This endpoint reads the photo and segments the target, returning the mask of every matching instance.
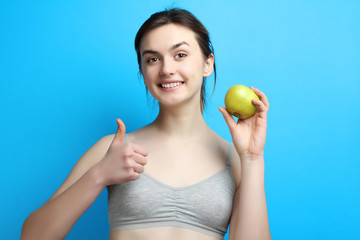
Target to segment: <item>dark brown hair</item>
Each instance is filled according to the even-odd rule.
[[[179,24],[189,28],[194,32],[198,43],[203,54],[206,59],[210,57],[212,53],[214,56],[214,50],[212,44],[210,40],[208,31],[204,26],[193,14],[186,10],[175,8],[170,9],[155,13],[147,20],[146,20],[137,33],[135,40],[135,47],[137,54],[137,58],[140,72],[141,74],[141,59],[140,46],[141,40],[144,35],[150,31],[154,29],[170,23]],[[203,112],[206,103],[205,98],[205,84],[206,76],[203,79],[201,90],[201,97],[200,101],[201,107],[201,111]],[[215,60],[214,63],[214,90],[216,83],[216,73]]]

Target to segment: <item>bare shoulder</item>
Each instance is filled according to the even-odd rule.
[[[112,142],[113,138],[114,138],[115,134],[110,134],[112,135],[108,135],[101,138],[84,153],[78,161],[74,167],[82,168],[82,169],[87,171],[88,169],[100,161],[107,151]]]
[[[86,151],[79,159],[76,163],[63,183],[51,197],[49,200],[55,198],[70,187],[74,183],[80,178],[91,168],[99,162],[103,158],[107,151],[114,137],[114,133],[101,138]]]
[[[134,131],[130,132],[126,134],[127,137],[127,141],[131,143],[134,143],[142,145],[143,144],[147,145],[148,143],[154,140],[153,138],[154,134],[149,125],[142,127]],[[153,137],[150,137],[151,136]]]
[[[209,140],[213,143],[216,148],[222,152],[227,156],[229,152],[229,146],[233,145],[232,144],[226,140],[216,133],[217,132],[212,131],[210,135],[208,137]]]

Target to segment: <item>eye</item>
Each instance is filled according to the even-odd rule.
[[[146,63],[153,63],[157,61],[158,61],[160,60],[156,57],[150,57],[152,58],[148,58],[146,61]]]
[[[175,58],[179,59],[182,58],[186,57],[187,55],[184,53],[179,53],[175,55]]]

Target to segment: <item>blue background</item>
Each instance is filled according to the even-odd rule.
[[[360,239],[360,157],[360,115],[359,111],[360,69],[360,1],[342,0],[303,0],[179,1],[84,1],[13,1],[1,0],[0,5],[0,177],[1,190],[0,203],[1,216],[0,221],[1,239],[19,239],[22,224],[27,215],[43,204],[62,183],[80,156],[101,137],[116,132],[116,118],[122,118],[130,132],[152,121],[157,110],[148,105],[143,82],[139,77],[133,41],[138,28],[154,12],[172,6],[185,8],[193,12],[210,31],[215,50],[218,78],[215,92],[204,115],[208,125],[226,139],[231,140],[226,124],[217,108],[222,105],[228,87],[237,84],[257,87],[266,93],[271,103],[266,150],[266,191],[272,239]],[[96,201],[76,224],[66,239],[108,239],[107,194],[104,190]],[[212,92],[213,78],[209,82],[208,93]]]

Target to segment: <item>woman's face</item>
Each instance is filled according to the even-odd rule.
[[[200,93],[203,77],[207,77],[212,74],[214,57],[212,56],[206,60],[195,37],[195,33],[188,28],[177,24],[168,24],[152,30],[143,36],[140,47],[141,61],[141,71],[143,75],[145,84],[154,98],[158,100],[161,105],[174,106],[190,100],[200,102]]]

